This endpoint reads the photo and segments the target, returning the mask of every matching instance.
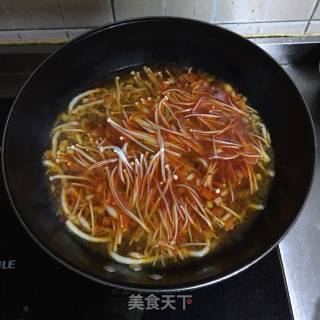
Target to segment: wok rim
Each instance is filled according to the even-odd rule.
[[[263,258],[279,244],[286,236],[296,223],[304,208],[313,185],[316,167],[317,155],[317,144],[315,130],[312,116],[304,97],[291,78],[276,60],[265,51],[258,46],[247,39],[234,32],[211,23],[188,18],[174,17],[148,16],[117,21],[110,23],[89,31],[71,40],[52,53],[43,61],[39,65],[31,74],[20,89],[14,100],[7,117],[3,132],[1,154],[1,168],[5,189],[11,205],[19,221],[36,244],[51,257],[68,269],[86,278],[94,281],[100,284],[122,289],[127,290],[143,292],[179,292],[203,288],[223,281],[236,275],[249,268]],[[185,22],[202,25],[231,34],[245,41],[248,45],[253,46],[281,69],[292,86],[295,90],[304,105],[309,123],[309,130],[311,129],[313,139],[312,144],[312,166],[305,192],[305,197],[295,210],[296,214],[283,233],[261,254],[254,256],[241,266],[232,271],[220,276],[211,276],[198,280],[181,283],[178,282],[174,285],[160,285],[155,282],[154,286],[150,284],[137,284],[119,281],[110,281],[102,278],[89,270],[80,269],[64,259],[59,252],[53,249],[49,249],[45,243],[39,240],[33,232],[31,225],[26,223],[16,207],[14,200],[9,187],[9,178],[6,171],[6,151],[7,135],[12,115],[16,105],[25,89],[27,85],[31,82],[33,78],[44,65],[53,58],[58,55],[66,48],[95,34],[124,25],[136,24],[145,21],[170,21]]]

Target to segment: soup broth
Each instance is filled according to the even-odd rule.
[[[235,90],[231,85],[204,72],[190,68],[154,68],[144,67],[140,70],[123,72],[100,86],[80,94],[72,100],[53,126],[50,147],[44,154],[44,163],[46,167],[51,191],[57,199],[59,217],[70,231],[87,242],[98,243],[109,256],[119,262],[130,265],[148,264],[165,266],[169,263],[190,258],[200,258],[223,247],[233,235],[255,219],[264,208],[271,180],[274,175],[270,135],[257,111],[249,105],[245,96]]]

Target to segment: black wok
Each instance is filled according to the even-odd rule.
[[[70,42],[47,59],[32,75],[19,93],[9,116],[3,141],[3,171],[8,192],[13,206],[19,218],[33,239],[54,258],[75,271],[104,284],[140,290],[178,290],[196,288],[217,282],[241,271],[260,259],[278,243],[297,217],[309,190],[313,174],[315,157],[315,143],[312,122],[304,101],[293,83],[279,65],[263,51],[250,42],[231,32],[210,24],[179,18],[145,18],[114,23],[88,33]],[[56,217],[54,204],[51,200],[42,165],[42,154],[49,144],[49,136],[54,120],[66,107],[69,100],[79,93],[95,85],[98,80],[113,72],[128,67],[171,63],[198,67],[231,83],[249,98],[250,103],[257,108],[270,131],[274,149],[276,174],[266,208],[257,221],[242,240],[219,254],[185,266],[181,266],[161,272],[162,278],[156,281],[150,278],[151,271],[144,270],[135,272],[112,261],[107,263],[116,268],[116,272],[109,273],[102,269],[106,259],[89,250],[67,231]]]

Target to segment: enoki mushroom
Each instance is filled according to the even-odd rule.
[[[43,163],[46,167],[50,186],[59,204],[59,216],[70,232],[85,241],[104,247],[107,254],[117,262],[134,266],[145,264],[155,265],[190,258],[200,258],[221,247],[229,236],[243,225],[251,221],[265,206],[265,200],[270,180],[274,175],[270,134],[256,110],[249,106],[245,97],[236,91],[231,85],[203,72],[173,68],[153,70],[147,66],[141,70],[121,74],[103,86],[81,93],[72,99],[66,111],[59,116],[52,131],[50,148],[45,152]]]

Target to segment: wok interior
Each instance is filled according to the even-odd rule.
[[[208,24],[176,18],[150,18],[120,23],[102,28],[70,43],[48,60],[32,77],[19,95],[10,117],[5,138],[4,167],[7,183],[14,205],[27,228],[43,246],[68,265],[96,279],[112,284],[144,289],[177,289],[217,280],[251,263],[273,246],[287,230],[297,215],[307,194],[312,177],[314,162],[314,140],[311,122],[303,100],[293,84],[281,68],[261,50],[249,42],[230,32]],[[276,176],[272,185],[267,207],[254,226],[241,241],[216,256],[206,258],[189,265],[180,265],[162,272],[162,279],[155,281],[149,277],[152,272],[145,270],[135,272],[110,260],[107,264],[116,267],[116,272],[108,273],[101,268],[107,262],[101,257],[95,255],[70,234],[59,222],[55,213],[54,201],[50,197],[42,164],[42,155],[49,143],[49,134],[56,116],[63,111],[72,97],[91,87],[108,74],[120,69],[141,65],[172,64],[183,66],[193,66],[215,75],[239,89],[259,112],[270,131],[275,155],[275,166]]]

